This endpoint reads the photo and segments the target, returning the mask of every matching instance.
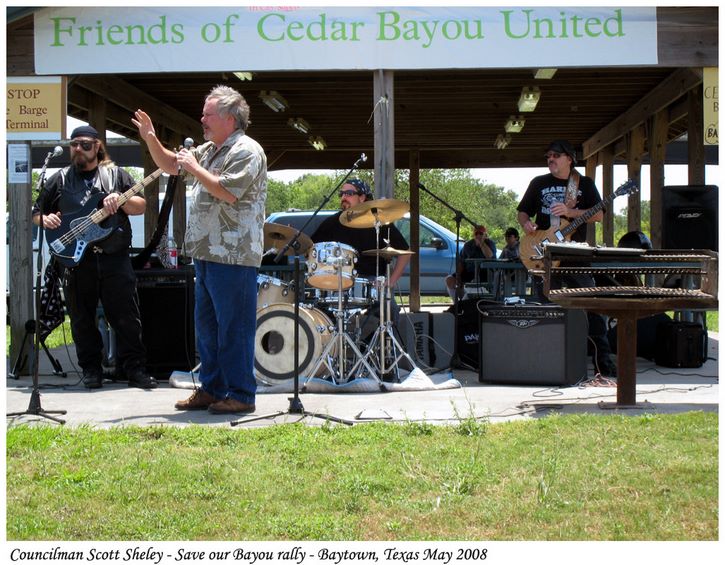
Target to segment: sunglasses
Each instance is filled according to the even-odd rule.
[[[71,148],[77,148],[79,145],[84,151],[88,151],[90,150],[94,147],[95,143],[96,142],[88,141],[83,140],[85,141],[71,141],[69,144]]]
[[[557,159],[561,157],[562,155],[561,153],[552,152],[545,154],[545,156],[546,159],[552,158]]]
[[[348,196],[348,197],[357,195],[361,194],[359,192],[352,190],[347,190],[343,191],[339,191],[339,197]]]

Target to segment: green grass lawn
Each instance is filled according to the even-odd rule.
[[[7,429],[7,540],[16,540],[476,540],[718,540],[718,414],[693,412],[679,415],[559,415],[492,425],[472,418],[446,428],[420,423],[309,427],[293,424],[251,429],[226,429],[215,427],[130,427],[99,430],[43,426],[18,426]]]

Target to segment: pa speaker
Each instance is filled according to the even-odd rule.
[[[564,309],[555,305],[514,305],[514,306],[481,307],[480,330],[480,358],[479,381],[484,382],[493,382],[514,384],[573,385],[586,377],[587,366],[586,357],[587,327],[585,311]]]
[[[478,304],[487,302],[477,298],[458,300],[458,318],[455,320],[457,333],[457,351],[460,361],[474,370],[478,367],[479,347],[479,315]],[[455,315],[455,304],[449,308],[448,312]]]
[[[667,186],[663,187],[662,210],[662,248],[667,249],[701,249],[718,250],[718,187],[714,185],[686,185],[682,186]]]
[[[194,294],[193,271],[188,269],[146,269],[135,271],[142,326],[143,342],[146,348],[147,361],[146,368],[149,373],[162,378],[168,378],[173,370],[189,371],[196,365],[194,322]]]

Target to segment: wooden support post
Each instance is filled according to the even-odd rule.
[[[593,179],[595,178],[596,174],[596,169],[598,162],[597,155],[593,155],[586,160],[585,169],[585,175]],[[587,241],[589,245],[596,246],[596,223],[588,223],[587,226]]]
[[[410,207],[410,234],[409,243],[411,250],[415,253],[411,256],[410,267],[409,304],[411,312],[419,312],[421,307],[420,292],[420,258],[419,254],[420,248],[420,229],[419,225],[420,205],[419,190],[418,186],[420,178],[420,153],[416,150],[411,150],[409,156],[409,168],[410,172],[409,179]]]
[[[394,125],[394,75],[393,71],[377,70],[373,73],[374,79],[373,105],[374,109],[374,174],[375,198],[392,198],[395,166],[394,156],[395,152]]]
[[[665,181],[665,160],[667,140],[669,125],[669,114],[666,109],[656,113],[650,120],[650,133],[648,137],[648,147],[650,166],[650,239],[654,248],[658,249],[662,247],[662,207],[663,189]]]
[[[156,179],[145,188],[143,196],[146,200],[146,210],[144,220],[144,243],[148,244],[155,228],[158,222],[159,210],[159,179]],[[157,168],[148,150],[144,147],[142,154],[144,173],[144,177],[154,172]]]
[[[602,194],[603,198],[607,198],[612,195],[614,187],[613,175],[614,167],[614,155],[613,146],[609,145],[600,151],[602,170]],[[613,246],[614,231],[613,222],[613,214],[609,213],[605,213],[603,221],[603,244],[607,246]]]
[[[688,92],[688,183],[691,185],[705,185],[705,155],[704,142],[703,93],[703,89],[702,82]]]
[[[643,125],[639,125],[630,132],[627,137],[627,159],[628,177],[640,185],[642,158],[645,152],[645,133]],[[634,194],[630,194],[628,198],[628,212],[627,217],[628,231],[636,231],[641,229],[641,195],[639,191]]]
[[[32,203],[32,183],[30,154],[31,148],[30,142],[22,142],[17,144],[25,147],[28,159],[27,181],[22,183],[9,183],[9,221],[13,230],[9,230],[8,259],[12,268],[8,270],[9,303],[8,307],[11,330],[11,340],[9,358],[11,369],[20,351],[25,333],[25,325],[28,320],[34,319],[34,301],[33,285],[36,266],[33,262],[31,209]],[[29,360],[33,360],[34,342],[31,337],[26,344],[24,351]],[[19,373],[25,375],[30,374],[32,363],[27,363]]]

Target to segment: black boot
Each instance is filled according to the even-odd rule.
[[[158,387],[158,383],[154,377],[148,374],[142,369],[138,369],[131,371],[127,371],[128,381],[128,387],[135,387],[145,389],[154,389]]]
[[[83,383],[86,388],[91,389],[97,389],[102,387],[103,379],[103,371],[99,368],[95,368],[91,369],[83,369]]]

